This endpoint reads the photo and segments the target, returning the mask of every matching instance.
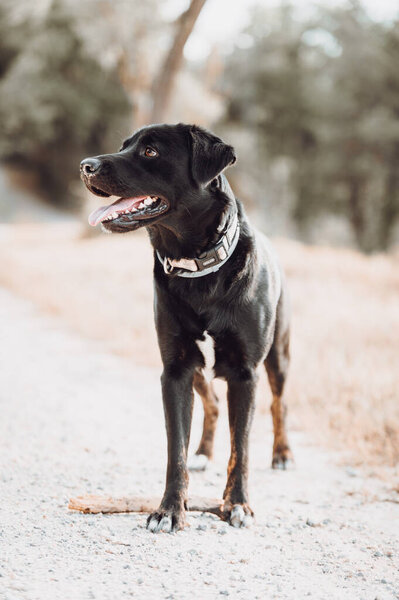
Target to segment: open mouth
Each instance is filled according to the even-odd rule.
[[[130,198],[120,198],[111,204],[106,206],[101,207],[93,211],[89,216],[88,221],[91,226],[95,226],[100,223],[110,222],[118,220],[121,224],[141,220],[150,219],[158,216],[168,210],[169,206],[166,200],[158,196],[138,196]]]
[[[91,192],[101,197],[109,197],[109,194],[94,186],[89,184],[87,184],[88,187]]]

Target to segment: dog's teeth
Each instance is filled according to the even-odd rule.
[[[138,208],[142,209],[145,208],[145,204],[142,202],[141,202]]]
[[[132,207],[131,212],[137,212],[137,208],[136,207]]]
[[[153,201],[150,197],[148,197],[144,200],[144,204],[147,206],[151,205]]]

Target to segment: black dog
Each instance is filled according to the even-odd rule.
[[[123,233],[146,226],[154,249],[155,321],[163,366],[162,387],[168,444],[168,461],[165,492],[159,509],[148,518],[147,527],[152,531],[172,531],[184,528],[188,481],[187,458],[193,403],[193,386],[202,398],[205,413],[202,439],[197,452],[197,466],[203,467],[212,454],[213,441],[218,413],[218,401],[204,373],[206,354],[203,350],[204,337],[211,338],[214,355],[212,376],[227,380],[231,449],[223,509],[224,518],[237,527],[251,524],[253,513],[248,504],[247,480],[248,474],[248,439],[253,413],[258,363],[264,361],[273,394],[272,411],[274,431],[273,468],[284,468],[291,456],[284,425],[286,409],[282,397],[289,361],[289,326],[287,300],[282,274],[268,240],[249,224],[240,201],[235,198],[222,171],[236,160],[234,149],[209,132],[196,126],[180,124],[145,126],[126,140],[118,153],[88,158],[81,162],[81,177],[90,191],[100,196],[119,195],[118,200],[93,212],[88,219],[91,225],[101,224],[106,231]]]

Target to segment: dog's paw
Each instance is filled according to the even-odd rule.
[[[147,529],[154,533],[162,532],[171,533],[184,529],[185,523],[185,511],[177,509],[164,509],[160,508],[148,516],[147,523]]]
[[[254,521],[254,514],[251,508],[246,504],[240,504],[226,505],[223,511],[223,519],[229,522],[230,525],[236,528],[247,528],[251,527]]]
[[[288,446],[281,448],[276,448],[273,452],[272,465],[272,469],[278,470],[286,470],[292,468],[294,465],[294,461],[292,453]]]
[[[192,471],[202,471],[206,470],[209,460],[207,456],[203,454],[193,454],[188,460],[187,465],[189,470]]]

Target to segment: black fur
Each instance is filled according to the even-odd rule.
[[[228,401],[231,438],[231,454],[224,497],[224,516],[234,524],[245,525],[249,520],[244,516],[253,514],[248,504],[247,478],[248,470],[248,438],[254,407],[257,366],[264,360],[274,396],[272,408],[274,428],[273,466],[284,468],[290,454],[284,427],[285,408],[282,401],[282,394],[288,366],[289,325],[287,305],[283,278],[272,251],[263,237],[250,226],[240,202],[222,189],[222,171],[236,160],[234,149],[209,132],[195,126],[179,124],[150,126],[141,129],[125,142],[120,152],[96,157],[101,166],[92,174],[83,172],[83,178],[88,188],[102,196],[113,195],[129,198],[144,194],[160,196],[167,203],[168,211],[153,219],[138,221],[129,217],[116,219],[102,225],[112,232],[127,232],[146,225],[153,248],[161,254],[174,259],[191,258],[212,247],[218,239],[217,228],[221,222],[227,223],[236,210],[240,225],[240,235],[237,247],[230,258],[217,272],[200,278],[188,279],[166,274],[154,251],[155,321],[163,366],[162,387],[168,444],[168,462],[165,493],[158,511],[149,517],[149,523],[160,523],[165,516],[171,518],[173,529],[183,528],[185,521],[185,506],[188,480],[187,449],[190,435],[193,395],[193,380],[205,364],[197,343],[207,331],[214,341],[215,357],[214,376],[226,379],[228,386]],[[157,157],[148,157],[145,153],[148,147],[157,150]]]

